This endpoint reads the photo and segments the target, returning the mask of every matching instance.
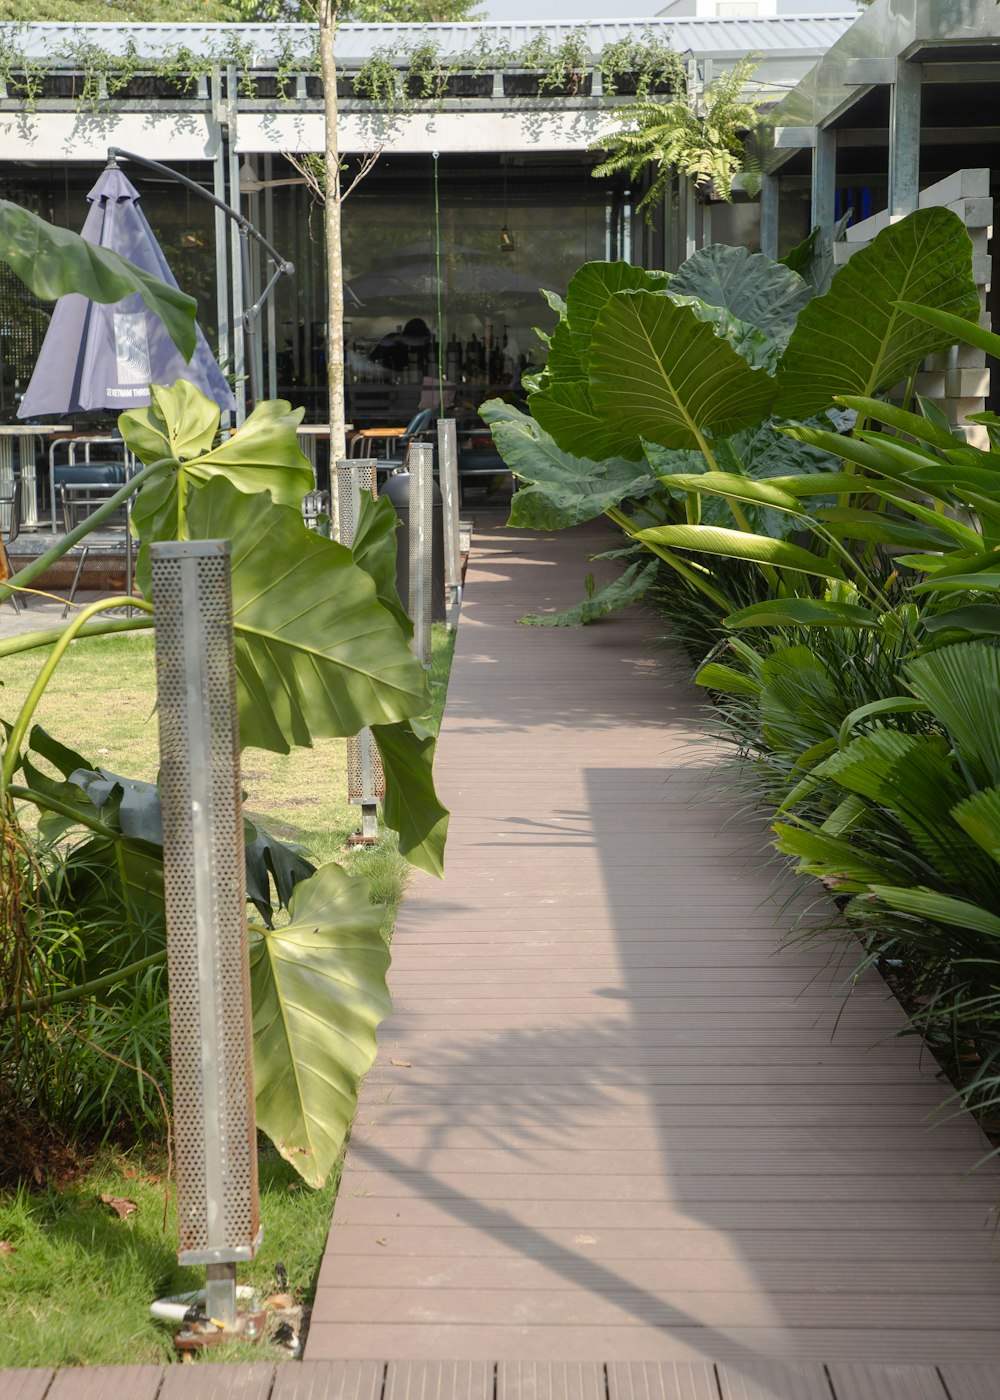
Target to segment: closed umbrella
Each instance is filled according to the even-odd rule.
[[[99,304],[80,294],[70,294],[57,301],[29,386],[17,411],[21,419],[47,414],[65,415],[98,410],[122,410],[150,404],[149,384],[171,384],[181,378],[189,380],[224,410],[235,410],[235,399],[199,327],[193,359],[185,363],[159,317],[148,311],[138,293],[113,304]],[[88,196],[91,207],[81,233],[87,241],[111,249],[172,286],[178,285],[139,205],[139,193],[118,167],[108,166]]]

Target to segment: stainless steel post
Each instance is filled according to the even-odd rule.
[[[462,591],[459,534],[459,495],[457,429],[454,419],[441,418],[438,422],[438,446],[439,474],[443,505],[445,586],[448,593],[448,603],[453,606],[460,603]]]
[[[409,593],[410,613],[414,626],[413,651],[425,668],[430,669],[431,662],[432,583],[433,547],[433,447],[429,444],[411,443],[408,454],[410,477],[409,526]]]
[[[385,781],[379,752],[370,729],[366,727],[361,733],[347,740],[348,801],[352,804],[361,806],[362,816],[360,844],[371,844],[378,836],[378,804],[385,796]],[[363,494],[376,496],[376,467],[373,459],[337,460],[335,490],[338,512],[340,542],[349,548],[353,547],[360,517]]]
[[[210,1314],[229,1327],[236,1322],[236,1261],[253,1259],[260,1242],[243,831],[228,540],[160,543],[150,547],[157,625],[155,633],[165,894],[174,1100],[174,1139],[178,1201],[179,1263],[208,1266],[207,1297]]]

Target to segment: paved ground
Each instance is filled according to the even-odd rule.
[[[986,1146],[970,1118],[928,1125],[947,1093],[914,1042],[891,1038],[901,1014],[879,979],[869,976],[844,1004],[837,948],[823,939],[797,952],[774,952],[797,910],[753,857],[763,830],[734,819],[735,800],[711,789],[712,749],[698,736],[699,697],[679,656],[652,643],[653,622],[641,615],[581,630],[520,628],[518,616],[579,599],[588,551],[611,542],[594,528],[546,537],[495,529],[475,541],[441,747],[438,783],[454,814],[445,884],[421,879],[401,914],[393,946],[394,1013],[364,1092],[320,1280],[306,1357],[502,1361],[719,1361],[752,1358],[848,1362],[1000,1361],[1000,1268],[988,1221],[1000,1181],[992,1169],[961,1179]],[[820,895],[813,922],[833,912]]]

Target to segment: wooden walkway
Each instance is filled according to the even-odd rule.
[[[967,1116],[929,1126],[947,1093],[915,1043],[891,1038],[901,1013],[873,977],[844,1006],[830,944],[774,952],[793,915],[755,858],[764,828],[740,823],[709,783],[713,753],[697,730],[699,694],[688,685],[686,662],[650,645],[651,621],[639,616],[576,632],[518,628],[517,616],[577,600],[589,550],[609,542],[594,529],[546,538],[493,530],[477,536],[441,747],[440,785],[454,812],[447,882],[418,881],[396,928],[393,976],[396,1009],[360,1103],[303,1363],[0,1371],[0,1400],[1000,1400],[1000,1238],[990,1233],[1000,1174],[991,1167],[962,1180],[986,1145]]]
[[[445,884],[420,879],[401,913],[393,948],[394,1015],[381,1035],[381,1058],[365,1086],[319,1284],[306,1358],[507,1362],[787,1361],[922,1364],[1000,1362],[1000,1239],[990,1232],[1000,1173],[990,1168],[961,1178],[988,1147],[968,1116],[929,1126],[948,1094],[915,1041],[891,1038],[902,1016],[879,978],[871,976],[844,1002],[835,944],[774,952],[795,915],[756,858],[765,828],[740,824],[709,782],[714,754],[697,729],[701,693],[688,683],[688,663],[649,641],[656,624],[642,614],[581,630],[518,627],[518,616],[578,600],[588,552],[613,542],[591,527],[546,537],[493,528],[475,540],[440,752],[439,785],[454,814]],[[816,919],[834,912],[815,889]]]

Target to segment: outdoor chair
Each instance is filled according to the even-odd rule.
[[[14,574],[7,548],[14,542],[20,532],[20,524],[21,480],[17,479],[11,483],[9,491],[0,495],[0,524],[2,524],[3,516],[7,515],[6,540],[0,534],[0,582],[5,582],[11,579]],[[20,613],[23,602],[15,592],[8,597],[15,613]]]
[[[405,428],[375,428],[358,430],[351,443],[349,456],[353,458],[372,456],[376,448],[381,445],[384,455],[383,459],[377,461],[377,472],[384,474],[404,466],[407,449],[412,441],[424,439],[432,426],[433,409],[425,408],[417,412]]]
[[[80,556],[63,613],[65,618],[73,604],[86,564],[92,555],[104,556],[106,560],[104,587],[108,587],[124,565],[124,590],[130,597],[133,591],[133,543],[131,531],[129,502],[79,545]],[[84,482],[65,482],[58,488],[64,528],[68,534],[119,491],[121,483],[104,483]]]

